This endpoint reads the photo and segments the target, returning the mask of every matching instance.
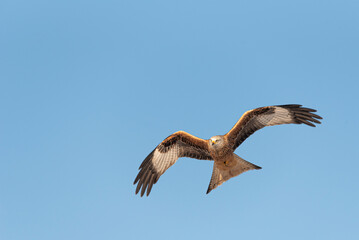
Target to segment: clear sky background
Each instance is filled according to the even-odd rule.
[[[359,139],[358,105],[359,73],[359,1],[340,0],[324,1],[313,0],[237,1],[189,0],[113,1],[45,1],[1,0],[0,8],[0,240],[135,239],[359,239]],[[236,150],[237,155],[264,168],[258,171],[251,171],[230,180],[207,195],[206,191],[211,177],[213,162],[188,159],[181,159],[161,177],[148,198],[135,195],[133,182],[140,164],[156,145],[173,132],[183,130],[203,138],[226,133],[245,111],[261,106],[296,103],[317,109],[324,123],[316,128],[299,125],[269,127],[257,132]]]

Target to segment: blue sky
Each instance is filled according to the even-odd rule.
[[[211,1],[40,1],[2,0],[0,7],[0,239],[10,240],[37,239],[209,239],[230,238],[255,239],[358,239],[359,189],[358,111],[359,69],[359,2],[346,0],[320,1]],[[262,106],[297,103],[316,109],[324,119],[323,124],[316,128],[296,125],[269,127],[255,133],[236,150],[237,155],[264,168],[259,171],[248,172],[227,182],[209,194],[205,195],[212,172],[212,162],[187,159],[181,159],[161,177],[148,198],[135,196],[133,182],[139,165],[151,150],[166,137],[177,130],[183,130],[203,138],[226,133],[246,110]]]

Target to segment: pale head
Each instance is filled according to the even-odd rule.
[[[223,146],[224,142],[224,140],[223,136],[219,135],[217,136],[215,136],[211,137],[209,141],[211,146],[216,147],[218,147]]]

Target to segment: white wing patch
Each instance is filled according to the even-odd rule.
[[[293,119],[290,113],[290,111],[284,108],[279,107],[275,107],[274,113],[261,115],[257,118],[257,121],[265,126],[270,126],[282,124],[288,124],[293,122]]]
[[[170,167],[176,162],[179,157],[179,147],[176,145],[170,149],[170,150],[165,153],[161,153],[157,148],[155,151],[152,159],[152,163],[155,171],[161,175]]]

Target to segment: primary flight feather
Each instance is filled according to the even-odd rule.
[[[183,131],[179,131],[171,135],[161,142],[146,158],[139,167],[139,172],[134,182],[137,183],[136,194],[141,190],[141,196],[143,196],[147,190],[147,197],[151,191],[153,184],[155,184],[163,173],[176,162],[178,158],[183,157],[195,158],[202,160],[214,160],[213,172],[207,192],[208,193],[224,182],[246,171],[254,169],[261,169],[260,167],[251,163],[246,161],[234,153],[237,147],[256,131],[264,127],[285,124],[305,124],[312,127],[315,127],[314,123],[320,124],[321,117],[315,114],[316,110],[302,107],[302,105],[293,104],[289,105],[284,105],[261,107],[246,112],[242,116],[229,132],[224,135],[218,135],[206,140],[196,137]]]

